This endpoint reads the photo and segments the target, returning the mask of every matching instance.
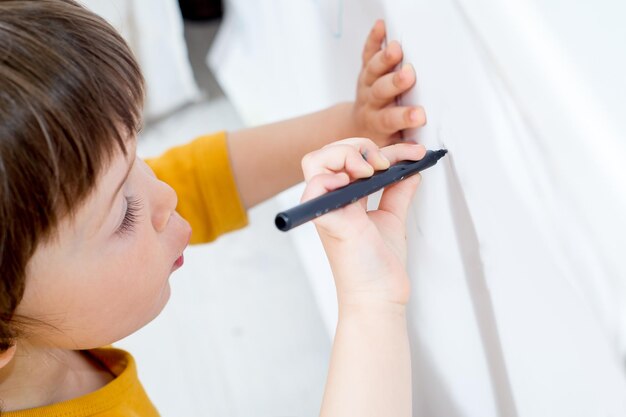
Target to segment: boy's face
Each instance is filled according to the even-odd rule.
[[[177,200],[175,193],[170,187],[156,178],[149,167],[136,157],[134,139],[129,145],[128,155],[118,154],[100,178],[95,191],[80,208],[73,219],[65,218],[59,226],[58,238],[40,245],[28,264],[25,294],[15,313],[44,323],[24,336],[33,344],[72,349],[94,348],[112,343],[132,333],[157,316],[167,302],[170,292],[168,280],[171,273],[179,266],[177,261],[190,240],[191,228],[175,211]]]

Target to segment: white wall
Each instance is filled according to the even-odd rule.
[[[402,100],[426,106],[429,123],[422,131],[405,133],[431,148],[447,147],[450,156],[426,173],[409,221],[410,274],[413,281],[410,328],[413,348],[415,416],[574,416],[625,415],[626,387],[622,359],[626,344],[626,265],[622,254],[626,243],[626,165],[621,162],[626,153],[626,82],[626,59],[621,46],[626,30],[620,21],[626,6],[613,0],[593,2],[466,0],[310,0],[256,1],[230,0],[222,33],[209,59],[227,93],[248,124],[262,123],[310,111],[353,96],[362,44],[375,18],[385,17],[391,36],[402,41],[406,58],[418,72],[418,87]],[[330,333],[334,330],[336,309],[332,279],[311,225],[290,232],[301,253]],[[286,207],[298,202],[300,187],[283,194]]]

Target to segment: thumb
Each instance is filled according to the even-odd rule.
[[[419,173],[384,189],[378,208],[380,210],[389,212],[397,216],[404,225],[406,222],[407,212],[413,198],[418,187],[421,182],[421,174]]]

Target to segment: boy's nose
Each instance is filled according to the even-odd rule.
[[[175,211],[177,204],[177,196],[173,188],[164,182],[158,180],[157,190],[155,192],[155,197],[153,201],[152,220],[153,226],[157,232],[162,232],[166,227],[171,216]]]

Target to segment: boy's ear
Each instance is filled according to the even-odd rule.
[[[14,344],[4,352],[0,352],[0,369],[4,368],[6,365],[10,363],[14,356],[16,351],[16,347],[17,343],[15,341]]]

